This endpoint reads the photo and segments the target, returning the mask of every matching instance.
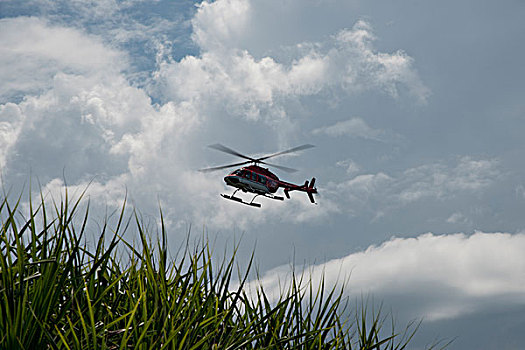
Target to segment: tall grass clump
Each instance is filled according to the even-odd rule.
[[[328,289],[323,285],[302,287],[295,282],[275,301],[270,301],[262,287],[254,293],[247,293],[245,287],[254,256],[244,270],[238,269],[234,252],[216,264],[208,242],[203,242],[192,248],[188,243],[177,258],[171,258],[168,252],[166,227],[161,212],[159,229],[153,235],[138,214],[127,215],[124,206],[117,214],[114,227],[110,228],[106,220],[99,228],[94,244],[87,245],[89,203],[80,211],[81,200],[69,201],[66,192],[63,201],[48,205],[42,195],[36,206],[30,197],[26,210],[22,210],[21,199],[8,201],[6,194],[0,204],[0,349],[338,349],[404,349],[413,334],[413,329],[398,336],[394,330],[388,330],[383,337],[382,325],[384,320],[380,314],[357,313],[351,319],[341,286]],[[122,237],[126,230],[135,230],[139,241],[134,245]]]

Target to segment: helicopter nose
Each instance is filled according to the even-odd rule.
[[[233,176],[226,176],[225,178],[224,176],[224,181],[229,185],[233,185],[239,183],[239,179],[237,177]]]

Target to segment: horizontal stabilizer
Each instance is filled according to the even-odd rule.
[[[312,192],[309,192],[307,193],[309,198],[312,204],[313,202],[315,205],[315,202]]]

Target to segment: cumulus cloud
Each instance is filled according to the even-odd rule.
[[[251,1],[243,0],[221,0],[212,2],[204,1],[198,5],[198,11],[192,20],[193,30],[193,37],[196,42],[203,50],[207,51],[217,49],[221,49],[226,45],[232,45],[238,37],[244,34],[249,25],[252,14],[252,10]]]
[[[24,117],[18,105],[12,103],[8,103],[4,105],[0,105],[0,170],[6,167],[7,157],[12,147],[16,142],[22,127]]]
[[[411,58],[403,52],[383,53],[374,48],[372,28],[367,22],[359,21],[352,27],[324,37],[322,41],[305,41],[284,49],[280,58],[271,55],[255,56],[243,44],[253,14],[252,9],[262,3],[245,0],[221,0],[213,2],[203,2],[197,9],[192,21],[194,42],[200,49],[199,55],[189,55],[177,62],[164,52],[159,52],[158,65],[151,78],[139,85],[133,84],[128,74],[130,58],[128,53],[111,45],[114,32],[92,31],[95,35],[65,24],[32,17],[7,18],[0,21],[0,42],[6,54],[1,57],[0,79],[13,83],[0,85],[0,94],[6,103],[2,105],[0,163],[4,172],[9,168],[20,174],[27,165],[58,189],[64,166],[74,185],[80,186],[92,180],[93,194],[104,197],[105,193],[121,193],[124,186],[145,205],[156,206],[155,194],[160,195],[174,213],[189,221],[207,219],[211,225],[230,225],[234,222],[243,228],[279,214],[284,220],[297,222],[326,219],[330,213],[342,211],[331,197],[321,198],[317,208],[295,198],[285,204],[267,201],[263,213],[222,201],[218,195],[225,187],[218,178],[196,174],[194,170],[203,164],[198,149],[206,136],[230,138],[230,126],[254,125],[258,133],[264,128],[281,140],[288,140],[300,127],[287,111],[303,97],[327,93],[343,96],[367,90],[380,90],[396,98],[399,85],[415,93],[418,100],[424,88],[417,78]],[[124,5],[106,0],[93,9],[92,15],[104,22],[107,15],[118,15]],[[356,121],[368,138],[380,138],[382,133]],[[90,2],[78,1],[68,5],[74,15]],[[155,94],[155,104],[147,92]],[[184,198],[183,206],[176,198]]]
[[[264,114],[268,123],[278,127],[282,126],[283,113],[286,120],[286,105],[284,101],[317,94],[323,91],[339,91],[340,95],[370,90],[381,90],[396,98],[399,86],[405,86],[420,100],[426,99],[428,91],[420,82],[412,66],[412,59],[401,51],[390,53],[377,52],[373,46],[373,36],[369,24],[359,20],[352,29],[344,29],[321,43],[313,42],[300,44],[301,49],[286,61],[279,61],[269,55],[258,59],[237,44],[230,36],[243,31],[236,26],[242,26],[243,20],[249,14],[250,2],[245,0],[204,2],[198,10],[193,21],[194,38],[202,49],[201,56],[187,56],[179,62],[162,62],[155,75],[158,85],[163,86],[164,99],[192,101],[205,105],[216,104],[225,105],[228,112],[257,120]],[[232,7],[239,21],[226,21],[231,14],[224,9]]]
[[[460,234],[440,235],[429,233],[413,238],[393,238],[378,246],[373,245],[363,251],[353,253],[343,258],[331,260],[325,263],[305,268],[305,281],[312,280],[315,286],[324,277],[326,286],[330,287],[348,279],[347,294],[356,297],[362,294],[371,293],[375,296],[399,303],[396,310],[402,310],[410,305],[410,317],[423,317],[427,320],[437,320],[457,317],[468,313],[479,312],[495,306],[523,305],[525,293],[525,257],[522,252],[525,248],[525,234],[493,233],[477,232],[471,235]],[[253,281],[249,288],[254,289],[260,284],[271,295],[278,296],[280,289],[290,280],[289,267],[279,267],[264,274],[260,281]]]
[[[10,75],[12,68],[19,73],[13,81],[14,85],[2,84],[4,95],[8,99],[12,91],[18,91],[25,97],[17,103],[9,102],[0,106],[0,165],[4,174],[11,169],[10,176],[30,168],[55,189],[61,188],[60,179],[64,169],[73,186],[82,187],[95,178],[88,190],[94,197],[99,196],[111,205],[119,203],[121,195],[112,199],[106,196],[121,193],[127,186],[139,198],[145,193],[153,194],[151,202],[156,202],[155,194],[163,191],[162,185],[169,184],[169,180],[179,167],[187,170],[177,151],[182,151],[185,133],[192,124],[194,112],[191,105],[168,103],[156,107],[144,90],[134,86],[127,80],[124,72],[127,67],[126,54],[107,46],[102,40],[74,29],[52,25],[43,20],[35,18],[20,17],[0,21],[3,28],[1,37],[7,49],[0,59],[14,64],[0,67],[1,76]],[[166,165],[163,147],[174,147],[169,160],[178,166]],[[151,174],[163,174],[166,180],[155,184],[149,181],[155,178]]]
[[[0,102],[4,102],[20,94],[37,93],[50,88],[55,74],[59,72],[74,74],[114,73],[119,71],[126,66],[127,58],[124,53],[107,47],[100,38],[87,35],[75,29],[50,25],[46,20],[34,17],[0,18],[0,46],[4,49],[0,59],[0,80],[7,83],[0,84]]]
[[[86,181],[77,183],[73,185],[66,185],[63,179],[56,178],[48,182],[41,190],[44,200],[48,202],[60,202],[64,197],[66,190],[70,201],[75,202],[84,194],[87,198],[94,198],[98,201],[102,201],[104,205],[110,208],[122,208],[127,196],[126,186],[127,176],[123,176],[114,178],[104,183],[96,181]],[[40,200],[38,197],[34,197],[36,202]]]
[[[114,142],[116,129],[128,126],[135,121],[129,111],[144,111],[138,108],[140,98],[134,88],[130,87],[120,72],[127,67],[126,54],[106,46],[100,38],[85,34],[78,30],[51,25],[45,20],[33,17],[18,17],[0,20],[0,44],[4,49],[0,59],[0,80],[10,83],[0,84],[0,100],[14,100],[0,106],[0,121],[2,137],[0,143],[0,165],[4,171],[9,166],[6,162],[9,157],[15,161],[30,157],[31,153],[20,155],[26,147],[42,153],[35,157],[33,165],[47,162],[48,169],[57,166],[51,157],[59,153],[67,159],[67,154],[72,155],[70,166],[87,167],[86,158],[78,157],[80,149],[91,151],[98,149],[104,154],[104,144]],[[143,94],[142,98],[149,102],[149,98]]]

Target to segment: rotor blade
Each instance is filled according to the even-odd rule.
[[[257,161],[265,160],[266,159],[281,155],[298,151],[311,148],[316,146],[310,144],[306,144],[304,145],[298,146],[288,150],[283,151],[273,154],[263,157],[257,159]]]
[[[255,161],[256,160],[252,158],[247,156],[240,153],[221,144],[216,143],[218,144],[209,145],[208,147],[233,155],[246,159],[253,161]]]
[[[200,172],[211,172],[217,170],[225,169],[228,168],[242,165],[247,164],[252,162],[250,161],[247,161],[243,162],[232,164],[222,166],[207,168],[197,170]]]
[[[272,167],[274,167],[289,173],[293,173],[299,171],[296,169],[290,168],[278,165],[268,163],[261,161],[259,163],[268,165]]]

